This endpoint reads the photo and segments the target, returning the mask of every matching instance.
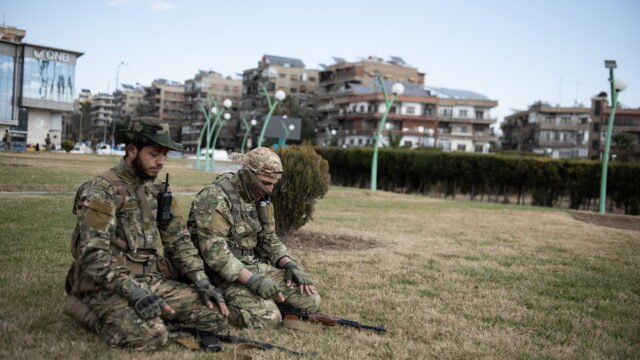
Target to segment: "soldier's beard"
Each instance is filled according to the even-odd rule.
[[[149,175],[146,170],[139,157],[139,155],[135,155],[137,156],[132,160],[132,167],[136,176],[145,181],[149,180],[153,181],[156,179],[157,175]]]

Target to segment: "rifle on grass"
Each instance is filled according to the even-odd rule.
[[[287,318],[291,319],[292,317],[296,320],[300,319],[307,320],[331,326],[339,325],[363,329],[374,330],[374,331],[386,333],[386,330],[383,324],[377,326],[365,325],[355,321],[349,320],[335,316],[316,313],[301,309],[296,308],[281,304],[277,304],[283,318]]]
[[[298,352],[279,346],[268,343],[250,339],[246,339],[230,335],[228,332],[227,335],[220,335],[207,331],[190,328],[180,328],[176,330],[187,332],[198,337],[200,341],[200,349],[213,352],[220,352],[222,349],[220,342],[235,344],[247,344],[254,348],[258,348],[264,350],[277,350],[295,355],[306,356],[315,356],[317,353],[306,353]],[[184,342],[181,342],[184,346],[193,347]]]

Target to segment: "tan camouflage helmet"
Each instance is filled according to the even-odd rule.
[[[264,175],[276,179],[280,179],[283,173],[283,169],[280,158],[277,154],[270,149],[265,147],[258,147],[244,154],[236,153],[231,154],[232,161],[238,164],[244,165],[244,168],[246,168],[258,175]]]
[[[127,130],[120,131],[116,133],[115,140],[119,143],[127,143],[142,142],[160,146],[175,151],[183,151],[183,146],[182,145],[171,140],[170,134],[170,130],[168,122],[154,117],[139,117],[131,120]]]

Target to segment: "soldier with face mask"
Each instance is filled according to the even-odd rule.
[[[297,308],[317,311],[320,303],[320,297],[308,275],[293,261],[288,251],[276,235],[273,208],[269,198],[274,186],[282,176],[282,164],[277,154],[267,148],[259,147],[245,154],[232,153],[233,161],[244,166],[236,174],[223,174],[197,194],[191,206],[188,224],[192,239],[205,263],[205,271],[214,284],[223,289],[227,303],[230,307],[229,321],[233,326],[255,328],[279,327],[281,323],[281,316],[275,301]]]
[[[70,296],[63,311],[96,332],[110,345],[145,350],[157,349],[168,341],[168,331],[171,326],[218,332],[226,330],[228,311],[221,294],[209,281],[204,271],[204,265],[190,239],[188,231],[173,201],[168,221],[157,222],[158,201],[157,195],[164,186],[153,183],[165,164],[168,150],[182,151],[181,145],[170,140],[168,122],[154,118],[144,117],[131,121],[128,129],[117,134],[116,141],[127,143],[126,154],[118,165],[82,185],[76,195],[73,211],[77,218],[76,227],[72,237],[71,249],[74,260],[67,277],[66,291]],[[194,286],[171,280],[172,274],[168,259],[173,263],[182,276],[193,282]],[[160,241],[169,259],[163,258]]]

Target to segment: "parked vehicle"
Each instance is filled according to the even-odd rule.
[[[70,152],[70,153],[79,154],[91,154],[92,152],[91,146],[87,145],[87,144],[82,142],[78,142]]]

